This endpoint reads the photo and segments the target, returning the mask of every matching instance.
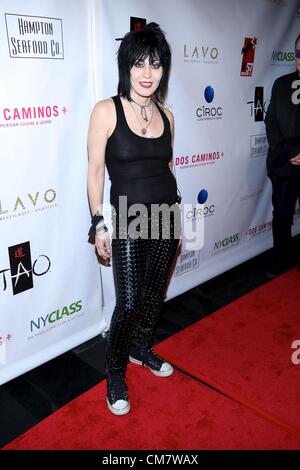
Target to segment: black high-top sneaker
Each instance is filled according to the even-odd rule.
[[[156,353],[151,349],[141,349],[135,346],[131,346],[130,350],[129,361],[135,364],[145,366],[149,368],[154,375],[162,377],[167,377],[171,375],[174,371],[172,365],[165,361]]]
[[[113,414],[118,415],[122,415],[127,414],[130,410],[130,402],[128,398],[128,388],[124,380],[121,376],[115,376],[107,376],[107,397],[106,399],[108,408]]]

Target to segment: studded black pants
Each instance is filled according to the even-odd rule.
[[[153,347],[155,329],[162,309],[171,268],[174,261],[179,241],[178,233],[174,228],[174,218],[171,217],[169,224],[170,238],[163,238],[164,229],[168,226],[160,217],[155,220],[159,227],[159,238],[132,238],[129,233],[127,238],[118,238],[118,217],[115,223],[111,244],[112,252],[112,262],[116,292],[116,302],[107,339],[106,354],[106,375],[118,375],[125,376],[130,348],[132,344],[142,349]],[[150,234],[151,217],[148,217],[148,225]],[[117,237],[113,236],[117,233]]]

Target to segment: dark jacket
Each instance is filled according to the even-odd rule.
[[[267,170],[269,178],[289,178],[292,173],[292,166],[288,161],[300,153],[300,135],[297,135],[296,125],[297,109],[300,105],[295,105],[292,101],[292,94],[296,91],[292,87],[292,83],[296,80],[300,80],[297,71],[280,77],[276,79],[272,88],[271,100],[267,112],[265,120],[267,137],[269,145],[267,160]]]

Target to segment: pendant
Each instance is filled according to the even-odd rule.
[[[147,129],[146,128],[142,128],[141,131],[141,132],[144,136],[147,132]]]
[[[143,119],[147,122],[148,122],[148,120],[145,107],[141,107],[141,114]]]

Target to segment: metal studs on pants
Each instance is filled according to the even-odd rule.
[[[158,221],[160,238],[141,238],[133,239],[129,235],[125,238],[112,238],[111,246],[112,250],[112,261],[116,292],[116,302],[107,339],[106,354],[106,375],[119,375],[124,378],[126,370],[130,348],[132,344],[142,349],[152,347],[154,339],[155,328],[159,319],[164,301],[170,270],[174,260],[179,241],[174,235],[174,219],[170,218],[170,238],[161,238],[164,229],[161,216]],[[149,224],[151,224],[151,217],[149,216]]]

